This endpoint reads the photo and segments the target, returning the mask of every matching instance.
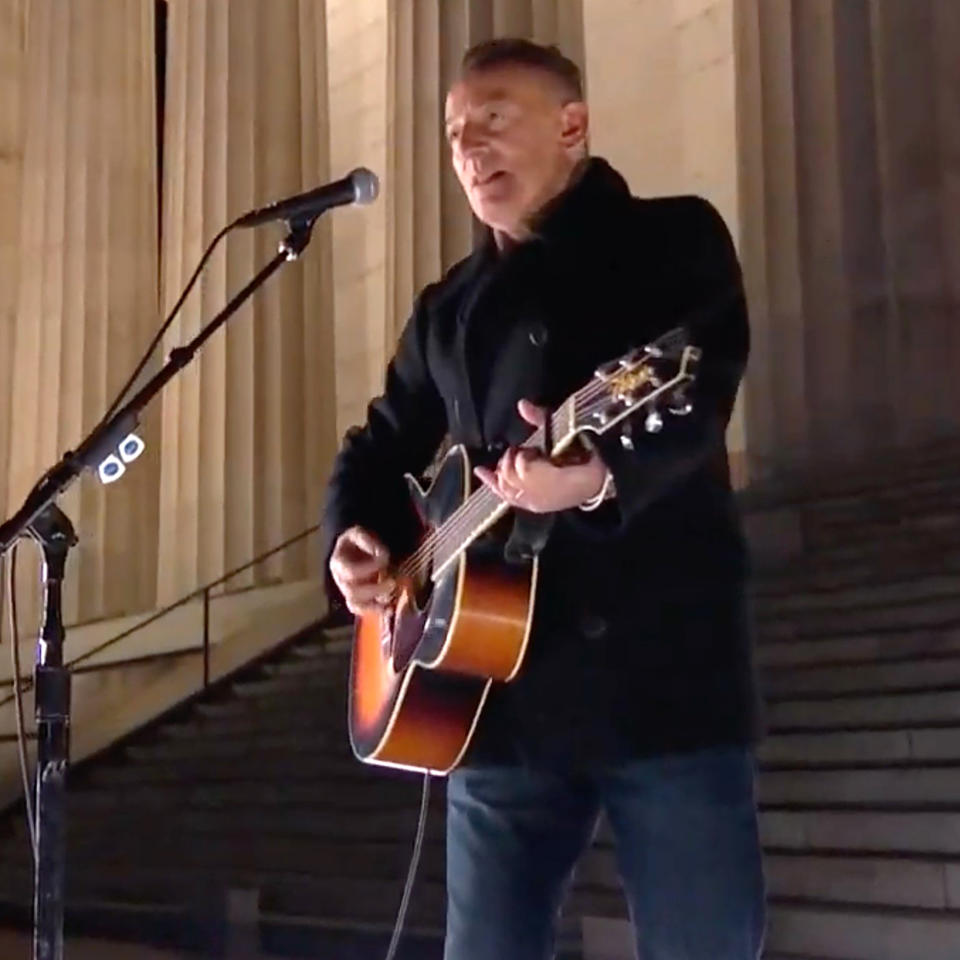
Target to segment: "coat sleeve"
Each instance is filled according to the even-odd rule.
[[[335,603],[341,599],[328,573],[329,559],[338,536],[352,525],[361,525],[379,536],[394,556],[409,546],[408,541],[416,529],[403,474],[420,475],[429,464],[446,431],[445,407],[426,362],[426,345],[429,311],[425,303],[429,288],[419,298],[399,340],[395,354],[387,368],[383,393],[369,404],[365,426],[348,429],[333,465],[324,503],[321,548],[329,598]]]
[[[658,434],[645,433],[640,412],[632,430],[633,450],[624,447],[619,429],[591,438],[612,474],[617,496],[594,511],[586,513],[577,509],[564,511],[563,517],[586,535],[604,536],[618,533],[648,507],[723,450],[727,426],[749,350],[749,334],[741,271],[729,232],[718,212],[702,198],[687,198],[685,210],[672,231],[674,249],[683,266],[675,271],[678,283],[670,295],[677,308],[664,330],[691,317],[691,341],[702,349],[698,374],[690,392],[694,410],[683,418],[664,413],[664,427]]]

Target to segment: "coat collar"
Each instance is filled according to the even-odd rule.
[[[543,253],[561,263],[571,259],[579,263],[598,253],[602,246],[598,241],[611,227],[618,211],[629,207],[630,192],[625,180],[602,158],[590,158],[570,187],[551,201],[543,211],[529,240],[503,251],[497,247],[492,230],[485,228],[474,252],[457,269],[458,277],[455,286],[461,293],[457,307],[463,392],[459,410],[460,426],[466,435],[483,440],[483,411],[477,409],[473,392],[469,356],[469,328],[475,311],[502,268],[510,269],[510,260],[517,268],[525,258]]]
[[[624,178],[602,157],[590,157],[585,162],[585,167],[570,187],[552,200],[541,213],[531,237],[526,243],[544,243],[550,246],[592,245],[597,241],[593,230],[608,223],[611,210],[624,205],[630,198],[630,190]],[[468,289],[485,269],[504,255],[497,247],[492,229],[485,227],[474,251],[463,263],[461,282]]]

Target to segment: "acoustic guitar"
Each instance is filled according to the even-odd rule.
[[[405,479],[423,530],[416,547],[393,571],[398,586],[391,605],[382,612],[360,615],[356,620],[349,693],[349,733],[354,754],[365,762],[438,774],[449,773],[464,756],[493,682],[510,682],[520,670],[530,635],[537,579],[537,560],[522,565],[505,563],[502,552],[467,550],[511,509],[483,484],[471,492],[472,470],[465,448],[456,445],[448,452],[427,491],[409,474]],[[664,426],[663,412],[681,417],[691,411],[688,389],[694,378],[701,351],[688,343],[686,330],[678,327],[652,343],[635,349],[597,369],[591,381],[567,399],[522,445],[562,454],[581,433],[601,434],[643,412],[645,430],[656,433]]]

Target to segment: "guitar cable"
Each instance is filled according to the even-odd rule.
[[[24,691],[30,687],[30,681],[21,682],[21,666],[19,652],[19,629],[15,589],[18,544],[14,544],[10,556],[6,558],[8,578],[7,589],[7,603],[9,615],[9,623],[14,702],[19,765],[24,793],[24,801],[31,852],[35,864],[37,857],[36,824],[33,807],[26,738],[23,697]]]
[[[431,773],[424,773],[418,824],[412,853],[403,892],[392,935],[384,960],[393,960],[398,946],[409,905],[421,856],[429,805]]]

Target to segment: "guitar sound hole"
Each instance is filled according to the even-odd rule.
[[[393,629],[393,668],[398,673],[403,671],[410,663],[420,643],[426,618],[426,613],[413,604],[402,600],[394,616]]]

